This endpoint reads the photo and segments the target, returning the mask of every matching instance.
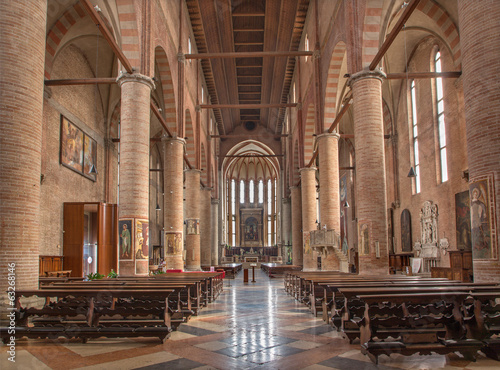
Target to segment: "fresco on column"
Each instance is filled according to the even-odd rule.
[[[460,193],[455,194],[456,220],[456,232],[457,248],[460,250],[471,250],[471,221],[470,204],[470,200],[469,191],[465,191]]]
[[[133,228],[133,219],[123,219],[118,221],[119,233],[119,260],[133,260],[132,248]]]
[[[358,251],[359,255],[364,255],[366,256],[370,254],[370,224],[371,223],[362,221],[358,223],[358,236],[359,244]]]
[[[491,254],[492,249],[491,242],[491,232],[489,204],[490,202],[489,195],[488,182],[486,179],[471,183],[469,189],[470,197],[471,229],[471,236],[473,256],[474,259],[487,259],[492,257]]]

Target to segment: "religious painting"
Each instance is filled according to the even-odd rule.
[[[312,252],[311,246],[310,243],[310,232],[303,232],[303,240],[304,250],[304,254],[311,254]]]
[[[166,231],[165,234],[164,241],[165,239],[166,251],[167,255],[177,255],[182,253],[183,249],[183,241],[182,232],[171,231]]]
[[[344,203],[347,198],[347,175],[345,174],[340,178],[339,191],[340,198],[341,204],[342,207],[343,205],[343,201]]]
[[[60,148],[60,161],[62,165],[71,169],[79,173],[83,173],[84,143],[84,133],[77,127],[63,116],[61,116],[61,125]]]
[[[471,231],[471,237],[473,256],[474,259],[484,259],[491,258],[492,244],[489,205],[489,192],[487,180],[481,180],[470,184],[469,190],[470,194]]]
[[[149,259],[149,250],[148,246],[149,242],[149,225],[148,220],[144,220],[136,219],[136,227],[135,231],[136,235],[135,242],[135,258],[138,260]]]
[[[132,227],[133,223],[133,219],[122,219],[118,221],[119,233],[119,260],[133,260],[132,249],[132,243],[133,229]]]
[[[192,218],[190,219],[186,219],[186,227],[187,235],[196,235],[200,234],[199,221],[199,219],[196,219]]]
[[[456,220],[456,234],[457,248],[460,250],[471,250],[471,223],[470,204],[470,200],[469,191],[465,191],[460,193],[455,194]]]
[[[88,136],[89,135],[84,134],[84,159],[83,174],[87,177],[96,182],[96,173],[90,173],[92,165],[97,166],[97,145],[95,140]]]
[[[360,222],[358,225],[358,230],[359,250],[359,254],[362,255],[369,255],[370,253],[370,227],[369,223],[365,222]]]
[[[246,219],[245,224],[244,241],[257,241],[259,240],[258,233],[258,223],[257,219],[253,217],[250,217]]]
[[[402,252],[412,252],[412,236],[411,215],[409,209],[404,209],[401,214],[401,240]]]

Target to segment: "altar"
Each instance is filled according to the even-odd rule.
[[[243,247],[263,247],[263,226],[262,222],[263,208],[244,208],[240,210],[240,218],[241,222],[240,227],[240,245]]]

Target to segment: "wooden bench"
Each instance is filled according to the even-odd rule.
[[[285,275],[288,271],[300,271],[302,268],[302,266],[294,265],[289,265],[278,263],[262,263],[261,265],[261,269],[270,277],[277,277]]]
[[[49,289],[16,291],[15,305],[16,323],[15,334],[9,334],[6,328],[2,328],[2,340],[6,343],[12,335],[18,338],[24,337],[33,338],[55,338],[59,337],[74,338],[81,338],[85,343],[89,338],[108,337],[157,337],[162,341],[169,337],[171,330],[171,316],[168,309],[168,299],[174,290],[164,289],[142,289],[138,290],[114,289],[80,289],[72,291],[65,289]],[[21,307],[21,297],[35,297],[45,298],[45,304],[41,307]],[[33,321],[33,326],[29,326],[29,321]]]

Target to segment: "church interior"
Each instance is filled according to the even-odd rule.
[[[0,5],[0,220],[1,363],[9,368],[66,368],[291,369],[409,368],[477,369],[497,367],[500,353],[500,92],[500,1],[485,0],[1,0]]]

